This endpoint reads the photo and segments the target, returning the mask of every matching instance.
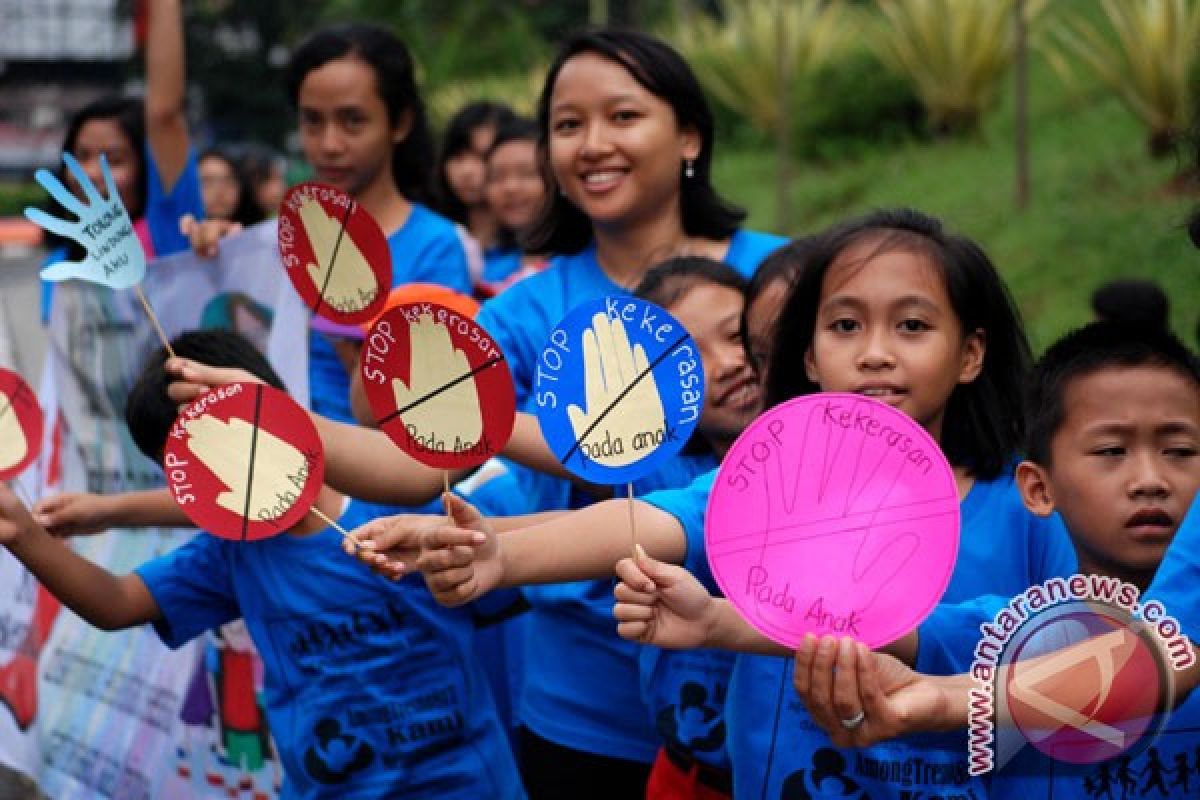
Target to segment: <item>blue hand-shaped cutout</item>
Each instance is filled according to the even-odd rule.
[[[78,222],[52,216],[39,209],[26,207],[25,216],[43,229],[78,242],[87,252],[87,257],[80,261],[62,261],[45,267],[40,273],[42,278],[49,281],[80,279],[119,289],[129,288],[140,282],[145,275],[146,259],[129,215],[122,203],[106,159],[101,155],[101,168],[105,181],[107,198],[102,196],[72,155],[64,153],[63,159],[83,191],[86,202],[80,200],[52,173],[44,169],[38,170],[34,177],[64,209],[78,217]]]

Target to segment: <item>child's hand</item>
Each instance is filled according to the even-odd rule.
[[[246,383],[265,383],[261,379],[244,369],[236,368],[213,367],[188,359],[176,357],[168,359],[164,367],[167,373],[175,377],[168,387],[168,394],[172,401],[182,406],[192,402],[215,387],[237,382]]]
[[[613,612],[618,622],[618,633],[625,639],[670,649],[689,649],[705,646],[712,626],[716,607],[714,599],[699,581],[682,567],[664,563],[649,557],[639,544],[637,562],[628,557],[617,563],[616,572],[621,581],[615,588],[616,603]]]
[[[0,545],[10,546],[18,542],[22,537],[27,535],[37,524],[30,515],[27,509],[6,484],[0,482]]]
[[[901,735],[937,729],[950,702],[943,689],[930,677],[915,672],[893,656],[873,651],[852,639],[825,635],[819,640],[809,633],[796,652],[793,684],[813,719],[827,732],[837,747],[863,747]]]
[[[102,495],[89,493],[64,493],[39,500],[32,509],[34,519],[55,536],[66,537],[97,534],[105,532],[108,528],[113,527],[110,498]]]
[[[180,232],[188,238],[194,252],[202,258],[210,259],[215,258],[217,254],[218,242],[227,236],[240,232],[243,228],[240,223],[223,220],[209,220],[197,221],[190,213],[181,217],[179,223]]]
[[[442,526],[447,522],[444,516],[424,515],[398,515],[387,517],[379,517],[351,531],[352,535],[362,546],[347,538],[343,540],[343,549],[349,555],[355,556],[375,572],[393,580],[399,580],[416,569],[416,562],[421,550],[421,537],[427,532]]]
[[[456,607],[476,599],[500,585],[504,570],[499,541],[484,517],[470,504],[451,493],[445,493],[442,498],[456,527],[441,526],[422,535],[422,551],[415,565],[424,575],[428,587],[438,602],[445,606]]]

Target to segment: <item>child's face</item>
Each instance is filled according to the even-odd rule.
[[[724,439],[736,437],[761,411],[761,397],[757,380],[746,354],[740,334],[740,319],[744,303],[743,294],[735,289],[708,283],[695,285],[668,309],[693,337],[700,351],[705,373],[706,386],[703,410],[698,425],[703,434]]]
[[[240,189],[238,178],[233,166],[223,158],[216,156],[210,156],[200,160],[198,170],[205,213],[208,218],[225,220],[232,219],[237,209]]]
[[[1120,576],[1140,584],[1149,581],[1200,486],[1200,388],[1177,371],[1159,366],[1109,367],[1071,380],[1064,393],[1065,419],[1050,443],[1051,466],[1022,462],[1017,474],[1027,508],[1043,516],[1057,510],[1062,516],[1076,546],[1082,571]]]
[[[973,381],[982,369],[985,341],[981,332],[964,333],[937,268],[924,256],[900,250],[874,254],[875,244],[867,240],[844,251],[831,266],[824,279],[812,344],[805,356],[806,374],[825,391],[849,392],[871,396],[905,412],[939,440],[946,404],[956,386]]]
[[[485,197],[489,207],[501,225],[514,231],[524,229],[533,221],[545,197],[545,186],[537,164],[536,143],[529,140],[515,139],[496,147],[487,160],[487,175],[485,187]]]
[[[483,193],[485,173],[484,156],[490,147],[495,135],[493,127],[484,125],[471,131],[469,146],[460,152],[447,158],[444,166],[446,182],[455,195],[466,207],[480,206],[484,202]]]
[[[570,201],[597,225],[642,225],[662,219],[664,214],[678,215],[683,160],[697,158],[701,148],[700,136],[693,130],[679,128],[672,106],[637,82],[624,66],[594,53],[586,52],[570,57],[556,77],[550,102],[549,137],[550,162],[559,187]]]
[[[390,123],[385,103],[379,93],[374,69],[358,58],[346,57],[333,60],[307,73],[300,85],[297,100],[302,148],[315,173],[315,179],[357,197],[393,179],[391,173],[393,147],[407,136],[409,124],[407,116],[396,127]]]
[[[136,206],[138,195],[137,182],[140,156],[116,119],[94,118],[83,124],[77,134],[73,153],[93,185],[103,192],[105,183],[99,159],[103,155],[106,159],[122,202],[135,217],[139,212]],[[66,183],[78,197],[83,197],[82,188],[78,186],[72,171],[66,170]]]

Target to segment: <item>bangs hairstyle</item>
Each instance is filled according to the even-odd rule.
[[[144,215],[147,189],[145,160],[146,144],[144,103],[138,98],[115,96],[106,96],[89,103],[72,116],[67,128],[62,150],[73,155],[77,153],[78,139],[84,124],[94,120],[109,120],[115,122],[129,142],[133,154],[135,166],[135,179],[133,183],[135,194],[135,206],[127,209],[132,220],[136,220]],[[65,166],[60,164],[55,172],[60,180],[65,178]]]
[[[1163,327],[1116,321],[1097,321],[1069,333],[1048,348],[1031,373],[1025,397],[1026,416],[1028,421],[1026,452],[1029,459],[1043,466],[1051,466],[1052,440],[1065,422],[1067,413],[1065,395],[1071,382],[1105,369],[1116,368],[1159,367],[1171,370],[1190,380],[1200,392],[1200,366],[1195,355],[1174,335]]]
[[[746,291],[746,300],[741,321],[740,330],[744,346],[756,371],[760,374],[766,365],[754,350],[750,339],[749,322],[750,310],[752,306],[765,291],[779,281],[784,281],[787,289],[784,300],[785,304],[797,275],[813,252],[817,237],[810,235],[797,238],[774,251],[762,261],[753,276]],[[770,323],[773,329],[778,323],[778,316]]]
[[[298,46],[288,64],[285,77],[288,96],[293,108],[297,108],[300,86],[308,73],[333,61],[345,58],[356,58],[372,68],[375,74],[375,90],[386,106],[390,126],[395,127],[406,113],[411,117],[408,135],[394,146],[392,160],[393,180],[399,191],[409,200],[429,202],[429,184],[434,152],[425,108],[416,84],[413,61],[404,43],[387,29],[360,23],[349,23],[325,28],[312,34]]]
[[[147,359],[142,371],[126,398],[125,419],[133,441],[141,452],[158,464],[169,433],[178,415],[178,407],[167,394],[167,386],[177,378],[165,371],[165,363],[170,355],[165,348],[160,348]],[[221,330],[198,330],[185,332],[171,341],[177,356],[213,366],[244,369],[274,388],[286,390],[282,381],[262,353],[247,339],[236,332]]]
[[[481,128],[490,128],[495,132],[514,118],[514,112],[506,105],[485,101],[468,103],[452,117],[446,128],[439,153],[434,177],[435,195],[440,213],[465,226],[468,221],[466,207],[454,192],[446,177],[445,168],[448,160],[472,149],[472,135]]]
[[[559,192],[549,163],[550,107],[556,81],[562,68],[569,59],[582,53],[593,53],[620,65],[644,88],[670,106],[680,129],[694,129],[700,137],[700,151],[693,163],[694,177],[683,178],[683,163],[679,165],[681,217],[683,229],[688,235],[717,240],[728,238],[736,231],[745,217],[745,211],[727,202],[718,195],[711,182],[714,128],[712,113],[697,79],[682,56],[661,40],[639,32],[608,29],[583,31],[566,40],[549,70],[538,102],[539,158],[546,182],[548,201],[529,231],[525,248],[529,252],[564,254],[578,253],[590,243],[593,233],[590,219]]]
[[[947,402],[940,445],[951,465],[968,467],[976,478],[987,480],[1002,474],[1019,450],[1024,438],[1021,391],[1032,359],[1021,317],[996,269],[982,249],[968,237],[947,233],[938,219],[910,209],[881,210],[836,225],[819,235],[782,311],[776,329],[776,346],[767,364],[766,407],[772,407],[791,398],[820,391],[820,387],[808,379],[801,362],[812,346],[825,278],[840,255],[864,241],[874,246],[861,264],[887,252],[908,252],[924,257],[939,272],[964,335],[981,330],[986,346],[981,373],[972,383],[956,385]]]

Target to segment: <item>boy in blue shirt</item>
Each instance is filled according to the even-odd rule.
[[[151,622],[168,646],[178,646],[203,632],[242,617],[262,657],[266,670],[265,706],[285,775],[285,797],[524,798],[524,794],[484,675],[472,649],[471,615],[449,613],[437,606],[417,578],[393,584],[374,575],[340,552],[340,534],[310,515],[283,535],[254,542],[233,542],[205,535],[120,577],[83,559],[37,524],[7,488],[0,489],[0,541],[61,601],[98,628],[114,630]],[[135,442],[146,455],[159,459],[177,410],[166,394],[165,352],[154,357],[130,394],[125,415]],[[179,355],[222,366],[243,368],[277,388],[282,382],[255,348],[237,334],[213,331],[184,334],[172,344]],[[341,495],[322,486],[315,505],[348,528],[368,521],[371,507],[354,503],[344,510]]]
[[[1197,541],[1195,500],[1200,483],[1200,364],[1176,338],[1161,330],[1101,322],[1072,333],[1050,348],[1032,375],[1028,400],[1029,432],[1028,459],[1019,466],[1017,475],[1026,506],[1039,516],[1059,512],[1077,550],[1081,573],[1116,577],[1153,597],[1163,595],[1154,576],[1177,534],[1180,545]],[[898,734],[967,724],[966,683],[961,676],[940,679],[915,676],[884,656],[870,655],[860,646],[824,640],[807,642],[796,655],[796,686],[813,716],[841,746],[859,746]],[[1151,748],[1131,751],[1102,762],[1074,766],[1029,752],[993,777],[991,796],[1081,798],[1105,795],[1105,787],[1137,790],[1163,797],[1193,797],[1200,781],[1192,779],[1191,757],[1200,723],[1200,698],[1192,697],[1170,713]],[[921,626],[919,640],[911,635],[900,643],[909,653],[916,643],[918,669],[954,673],[970,669],[983,622],[989,622],[1010,598],[998,597],[966,606],[943,606]],[[1091,686],[1092,675],[1073,673],[1075,664],[1094,671],[1094,659],[1064,660],[1054,685],[1039,685],[1041,693],[1054,697],[1057,690]],[[1195,679],[1195,668],[1175,675],[1177,693],[1182,696]],[[1194,614],[1194,603],[1165,606],[1169,615]]]

